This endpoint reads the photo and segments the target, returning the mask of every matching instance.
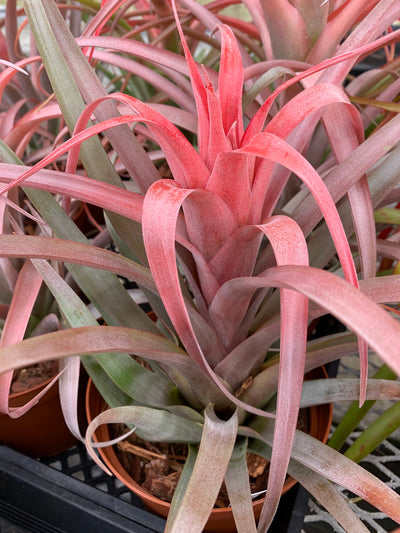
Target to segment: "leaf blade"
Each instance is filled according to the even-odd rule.
[[[186,492],[182,500],[178,511],[173,516],[173,524],[168,519],[166,531],[173,533],[181,531],[192,531],[198,533],[202,532],[216,499],[226,471],[235,443],[237,427],[237,413],[235,413],[226,421],[217,418],[211,405],[205,409],[205,417],[204,428],[198,454]],[[214,468],[209,468],[211,463]],[[203,491],[206,486],[208,491]]]

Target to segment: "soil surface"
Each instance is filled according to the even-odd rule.
[[[58,361],[46,361],[48,362],[41,363],[14,371],[11,389],[11,393],[19,393],[41,384],[56,375],[58,371]]]
[[[136,482],[155,496],[164,501],[171,502],[176,487],[187,457],[187,448],[186,444],[151,443],[143,440],[133,432],[129,437],[115,446],[116,453],[123,467]],[[249,453],[247,459],[250,486],[252,495],[266,490],[269,470],[269,461],[257,455]],[[223,484],[214,507],[226,507],[230,504],[225,485]],[[127,432],[127,427],[123,424],[115,424],[109,427],[113,439]],[[302,411],[299,418],[298,429],[307,430],[309,426],[308,411]],[[258,497],[264,497],[263,493]]]

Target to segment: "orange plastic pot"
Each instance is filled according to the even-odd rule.
[[[170,507],[169,503],[159,499],[143,488],[130,476],[120,462],[112,446],[98,449],[100,456],[112,473],[140,498],[146,507],[161,516],[167,517]],[[331,426],[333,408],[331,404],[328,404],[310,408],[310,434],[326,444]],[[204,531],[211,533],[223,532],[228,533],[236,531],[231,508],[219,508],[212,511]],[[107,408],[106,404],[91,380],[89,380],[86,395],[86,412],[89,423],[101,412]],[[108,425],[102,425],[96,431],[94,439],[99,442],[111,440]],[[253,509],[256,520],[259,519],[264,499],[253,502]],[[327,376],[324,369],[317,369],[309,373],[309,377],[315,379]],[[292,477],[287,477],[283,490],[283,494],[295,485],[296,481]]]
[[[77,442],[66,426],[62,412],[59,397],[58,384],[54,384],[33,408],[20,418],[13,419],[4,414],[0,414],[0,443],[6,445],[31,457],[47,457],[60,454]],[[25,391],[10,395],[10,406],[17,407],[24,405],[41,391],[51,380],[47,380],[41,384]]]

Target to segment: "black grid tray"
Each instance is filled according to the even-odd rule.
[[[165,520],[145,510],[141,501],[117,479],[106,474],[89,458],[83,445],[79,444],[59,456],[37,461],[0,445],[0,533],[128,533],[161,533],[165,526]],[[270,533],[300,533],[307,505],[308,495],[299,485],[284,495],[276,517],[270,529]]]
[[[145,510],[141,501],[117,479],[106,474],[89,458],[83,445],[79,444],[66,452],[53,458],[37,461],[0,445],[0,533],[127,533],[161,533],[164,529],[165,521]],[[343,533],[343,528],[311,498],[307,508],[308,494],[299,487],[287,495],[273,528],[272,533],[301,533]],[[363,465],[400,493],[399,441],[386,441],[381,447],[363,461]],[[391,532],[397,527],[395,523],[346,491],[339,489],[349,501],[353,509],[361,518],[371,532],[378,533]],[[294,508],[290,521],[287,517],[289,508]],[[357,438],[359,432],[354,432],[349,440]],[[286,516],[287,522],[285,526],[279,521]]]
[[[42,462],[34,460],[4,446],[0,446],[0,515],[4,520],[1,531],[16,533],[21,531],[29,533],[161,533],[164,529],[165,520],[144,510],[140,501],[129,492],[129,502],[119,497],[126,489],[121,490],[108,475],[98,475],[90,462],[82,446],[78,446],[50,461],[52,468]]]
[[[386,483],[390,487],[400,494],[400,442],[396,439],[389,439],[373,452],[365,458],[361,464],[364,468]],[[363,522],[371,533],[385,533],[393,531],[400,526],[387,517],[384,513],[380,512],[367,503],[341,487],[337,486],[338,490],[347,501],[352,509]],[[332,516],[328,513],[314,500],[310,498],[307,514],[306,514],[303,527],[303,533],[345,533],[344,529],[340,526]],[[354,431],[346,442],[350,444],[359,436],[360,431]]]

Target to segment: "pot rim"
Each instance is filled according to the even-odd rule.
[[[163,516],[167,515],[171,504],[154,496],[152,493],[145,489],[131,477],[121,463],[112,446],[98,448],[100,456],[112,473],[130,489],[148,501],[163,509]],[[310,417],[310,434],[316,436],[322,442],[326,443],[328,439],[333,415],[333,404],[324,404],[307,408],[316,415]],[[99,411],[106,407],[106,403],[97,390],[91,378],[89,378],[86,391],[86,413],[89,424],[98,413],[94,414],[92,410]],[[104,437],[100,439],[96,433],[92,437],[97,442],[102,441],[111,440],[107,425],[104,425],[96,430],[103,428],[101,432]],[[282,494],[286,493],[291,488],[298,482],[288,474]],[[328,377],[325,367],[320,367],[309,372],[310,377],[315,373],[318,375],[314,377]],[[262,497],[252,502],[253,510],[260,509],[266,497]],[[212,513],[218,516],[227,512],[230,507],[224,508],[214,508]],[[93,409],[92,402],[92,394],[98,394],[98,409]],[[324,431],[316,435],[320,426],[319,420],[325,419]],[[120,469],[125,474],[121,475]],[[117,466],[112,462],[115,461]]]

